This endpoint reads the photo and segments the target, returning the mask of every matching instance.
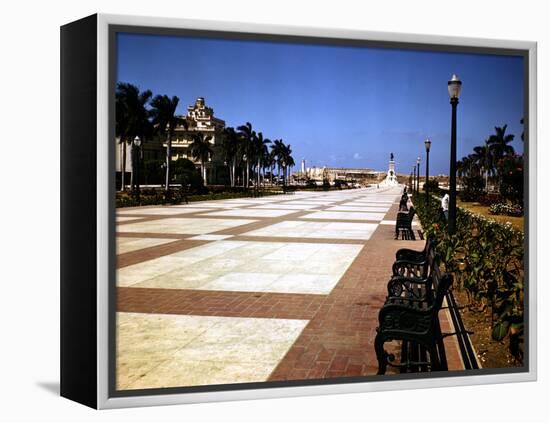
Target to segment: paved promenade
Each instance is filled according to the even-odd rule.
[[[398,201],[403,188],[366,189],[322,192],[300,192],[290,195],[203,202],[169,207],[146,207],[117,210],[117,389],[134,389],[270,381],[331,378],[377,374],[377,364],[373,346],[378,311],[384,300],[396,249],[403,247],[422,249],[424,241],[394,241],[394,227]],[[445,339],[450,369],[463,369],[453,337]],[[440,315],[444,332],[450,330],[446,313]]]

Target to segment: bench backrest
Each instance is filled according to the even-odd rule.
[[[412,206],[409,208],[408,217],[410,223],[411,221],[411,224],[413,219],[416,212],[414,206]]]
[[[426,240],[425,246],[423,252],[425,255],[426,256],[427,256],[430,250],[435,248],[435,243],[433,237],[434,236],[428,236]]]
[[[408,226],[410,221],[409,220],[409,215],[407,212],[401,211],[397,213],[396,222],[397,226],[399,227]]]
[[[441,272],[438,265],[434,265],[433,269],[431,273],[432,282],[432,286],[434,286],[436,291],[434,301],[432,305],[433,310],[437,313],[441,309],[442,303],[447,293],[453,282],[453,278],[451,274]]]
[[[439,263],[439,258],[435,250],[435,248],[429,248],[427,252],[426,260],[425,261],[422,270],[422,277],[430,277],[434,270],[434,269],[438,267]]]

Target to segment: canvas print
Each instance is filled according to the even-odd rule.
[[[113,390],[125,394],[157,389],[182,390],[312,383],[339,383],[525,370],[527,328],[525,320],[525,203],[527,164],[525,57],[515,52],[475,51],[283,37],[246,37],[224,33],[140,33],[138,29],[116,32],[113,91],[114,165],[116,240],[113,371]]]

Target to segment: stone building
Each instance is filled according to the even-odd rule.
[[[221,151],[221,135],[225,125],[225,121],[214,116],[214,110],[206,105],[203,97],[199,97],[193,105],[188,106],[187,114],[181,118],[186,120],[187,125],[181,125],[176,128],[172,144],[172,159],[186,158],[192,161],[200,168],[200,161],[194,160],[190,153],[189,148],[193,141],[193,135],[197,133],[202,133],[211,137],[210,142],[212,146],[213,153],[209,161],[205,167],[206,184],[221,184],[226,183],[227,175],[227,169],[223,162],[223,155]],[[166,142],[162,145],[166,148]]]
[[[180,158],[186,158],[194,162],[198,169],[200,168],[200,161],[194,159],[190,153],[189,147],[193,141],[193,135],[197,133],[203,133],[211,137],[210,141],[212,145],[213,155],[205,166],[206,180],[208,184],[228,184],[228,171],[223,162],[223,154],[221,154],[221,134],[225,126],[225,121],[214,116],[214,109],[206,106],[204,97],[198,97],[194,104],[188,106],[186,115],[180,116],[181,119],[186,121],[186,125],[181,125],[176,128],[172,141],[172,160],[174,161]],[[165,139],[157,137],[142,142],[142,161],[156,160],[161,161],[165,160],[167,144]],[[117,141],[115,161],[116,165],[117,185],[118,187],[122,168],[121,159],[123,154],[122,149],[126,147],[126,173],[125,182],[129,185],[132,169],[132,145],[123,146]],[[163,183],[161,178],[157,183]]]
[[[351,182],[363,184],[373,183],[381,178],[380,172],[367,168],[339,168],[317,167],[305,168],[305,172],[300,172],[293,175],[295,179],[305,178],[318,184],[320,184],[326,179],[331,185],[336,181],[347,182]]]

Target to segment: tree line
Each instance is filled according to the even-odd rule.
[[[474,147],[473,152],[464,157],[457,162],[457,174],[462,179],[465,192],[475,195],[483,191],[487,193],[489,189],[489,180],[493,182],[500,194],[506,199],[521,202],[523,194],[523,155],[517,154],[511,144],[515,135],[506,133],[507,125],[500,127],[495,127],[495,132],[486,139],[483,145]],[[523,133],[520,139],[524,140]]]
[[[141,91],[138,87],[130,83],[120,82],[116,86],[115,105],[115,136],[120,144],[133,146],[133,140],[138,137],[143,140],[157,138],[166,140],[166,157],[163,166],[165,170],[165,190],[168,191],[172,175],[172,142],[177,128],[182,127],[187,131],[189,123],[185,117],[175,114],[180,99],[176,96],[158,95],[154,96],[150,90]],[[237,186],[237,170],[240,170],[242,186],[248,188],[252,179],[257,189],[266,179],[269,171],[270,183],[274,182],[274,169],[277,168],[277,182],[285,183],[289,176],[290,168],[295,165],[290,144],[284,144],[282,139],[269,140],[262,133],[254,130],[250,121],[236,128],[226,126],[219,135],[221,139],[219,152],[228,171],[231,188]],[[190,142],[188,151],[192,158],[200,163],[202,179],[207,184],[206,165],[218,152],[213,149],[212,136],[200,131],[189,132]],[[121,163],[121,189],[125,190],[126,156],[126,148],[122,148]]]

